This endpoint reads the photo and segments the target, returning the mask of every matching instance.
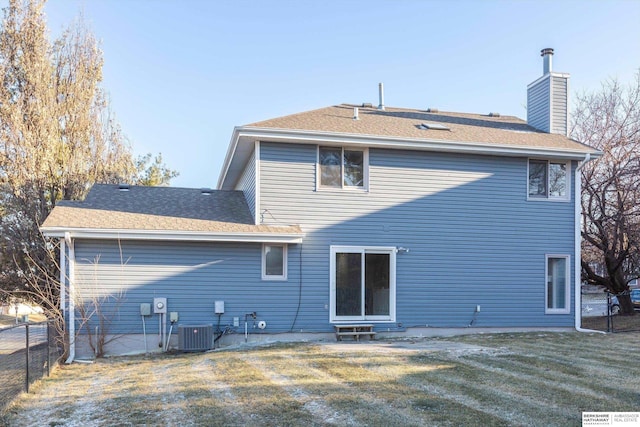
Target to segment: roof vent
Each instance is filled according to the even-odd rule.
[[[203,195],[207,196],[212,194],[212,189],[210,188],[201,188],[200,190],[202,195]]]
[[[118,186],[119,191],[129,191],[130,189],[130,185],[125,183],[120,183]]]
[[[541,50],[541,55],[543,58],[543,75],[550,73],[552,70],[552,57],[554,53],[554,49],[552,48],[546,48]]]
[[[384,111],[385,110],[384,101],[384,90],[383,83],[379,83],[379,101],[378,110]]]
[[[353,120],[359,120],[359,112],[358,107],[354,107],[353,112]]]
[[[450,130],[450,128],[438,123],[423,123],[419,125],[419,128],[425,130]]]
[[[499,117],[501,116],[500,113],[494,112],[490,112],[489,115],[489,117]]]
[[[432,113],[439,113],[439,110],[435,108],[429,108],[428,107],[427,112]]]
[[[364,108],[373,108],[373,104],[371,103],[362,103],[361,107]]]

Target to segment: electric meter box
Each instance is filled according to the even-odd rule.
[[[225,309],[224,306],[224,301],[215,301],[215,314],[224,314]]]
[[[143,316],[147,316],[151,315],[151,304],[147,303],[144,303],[140,304],[140,314]]]
[[[154,310],[154,314],[166,314],[167,312],[167,298],[154,298],[153,304]]]

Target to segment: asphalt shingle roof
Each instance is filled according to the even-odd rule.
[[[265,128],[310,131],[416,139],[477,143],[493,145],[545,148],[574,150],[586,153],[597,152],[593,148],[562,135],[545,133],[529,126],[526,121],[512,116],[495,116],[484,114],[445,112],[433,112],[426,110],[387,107],[383,110],[379,110],[375,107],[365,107],[361,105],[342,104],[258,122],[243,126],[247,128]],[[420,125],[424,123],[437,123],[446,126],[450,130],[423,129]],[[359,108],[359,120],[353,120],[354,106]]]
[[[274,232],[299,233],[300,229],[296,226],[271,226],[255,225],[249,208],[242,192],[234,191],[210,190],[210,195],[204,195],[201,189],[162,187],[130,186],[127,191],[121,191],[118,185],[97,184],[93,186],[84,201],[60,201],[52,211],[43,224],[42,228],[106,229],[113,230],[142,230],[237,233],[270,233]]]

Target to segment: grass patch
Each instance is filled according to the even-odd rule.
[[[103,359],[91,365],[77,364],[62,367],[34,387],[35,392],[22,397],[0,417],[0,425],[27,426],[122,425],[239,426],[244,425],[292,426],[301,425],[397,425],[410,426],[433,425],[541,425],[580,426],[582,411],[638,411],[637,379],[640,374],[640,366],[630,362],[640,350],[640,334],[529,333],[481,335],[427,339],[423,341],[443,344],[432,349],[381,351],[372,344],[329,348],[322,344],[287,344],[251,349],[220,350],[210,353]],[[455,349],[447,350],[447,343],[456,344]]]

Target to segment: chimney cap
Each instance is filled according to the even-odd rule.
[[[554,49],[552,48],[546,48],[541,50],[541,56],[549,55],[553,55],[554,53]]]

